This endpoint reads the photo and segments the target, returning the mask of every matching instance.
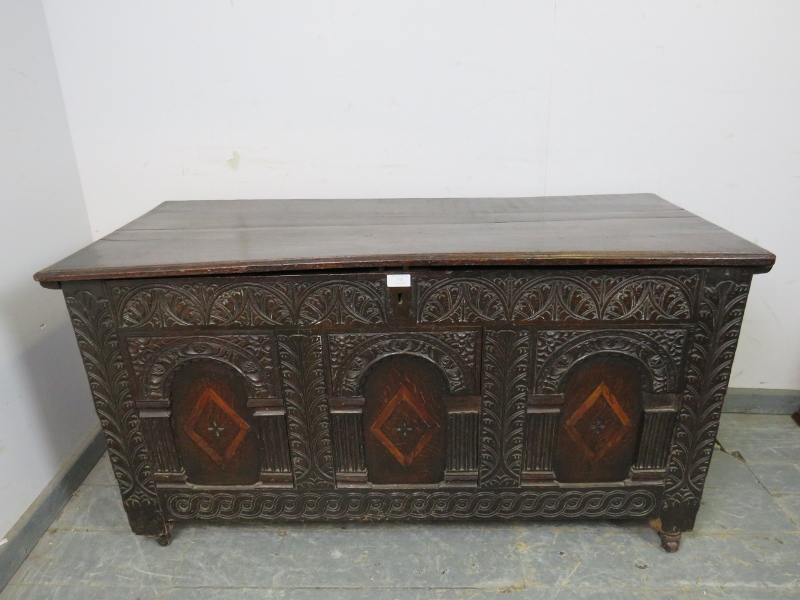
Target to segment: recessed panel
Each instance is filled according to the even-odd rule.
[[[405,484],[436,483],[442,480],[444,475],[447,419],[443,399],[447,391],[446,382],[433,365],[422,359],[400,356],[394,356],[380,361],[367,373],[364,388],[364,432],[366,459],[369,481],[378,484]]]
[[[642,409],[642,373],[633,360],[615,356],[603,356],[588,360],[575,367],[567,376],[564,390],[565,398],[557,435],[554,466],[557,480],[561,482],[609,482],[626,480],[634,457]]]
[[[258,481],[260,472],[259,448],[256,430],[250,420],[247,405],[247,388],[240,375],[231,367],[214,361],[204,360],[188,364],[178,371],[171,386],[172,412],[172,428],[181,461],[190,483],[203,484],[251,484]]]

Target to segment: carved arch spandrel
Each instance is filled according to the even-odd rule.
[[[639,329],[633,330],[628,329],[608,330],[545,330],[536,332],[534,390],[541,394],[553,394],[559,391],[565,376],[576,364],[589,357],[604,354],[616,354],[632,358],[639,362],[650,376],[650,391],[656,393],[676,391],[681,383],[682,363],[690,333],[687,329]]]
[[[225,335],[185,337],[179,336],[135,336],[126,338],[126,345],[139,388],[139,395],[142,400],[159,401],[168,399],[170,395],[169,385],[176,370],[185,363],[201,360],[210,360],[225,363],[242,375],[248,386],[252,398],[270,398],[276,396],[273,369],[273,359],[274,336],[270,333],[255,335]]]
[[[363,377],[372,365],[384,358],[402,354],[419,357],[434,364],[444,375],[452,394],[467,394],[475,391],[477,379],[476,367],[477,361],[476,357],[478,334],[475,330],[466,331],[434,332],[370,333],[332,333],[328,335],[333,390],[336,396],[358,396]]]

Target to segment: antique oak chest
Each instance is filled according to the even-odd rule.
[[[44,286],[63,289],[131,529],[167,544],[175,521],[212,520],[631,519],[650,520],[668,551],[677,549],[681,532],[691,530],[699,507],[752,275],[770,270],[774,255],[651,194],[606,196],[485,199],[326,200],[168,202],[35,276]]]

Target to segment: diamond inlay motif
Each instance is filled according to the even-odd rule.
[[[240,446],[249,429],[249,425],[211,388],[206,388],[198,400],[189,418],[184,425],[184,431],[214,462],[220,465],[231,458]]]
[[[395,458],[401,465],[408,466],[424,448],[435,434],[438,425],[433,417],[427,411],[421,403],[415,401],[415,395],[404,382],[371,426],[370,430]]]
[[[605,383],[601,383],[573,414],[565,424],[565,428],[574,441],[580,445],[590,458],[600,458],[607,452],[624,436],[631,425],[630,419],[613,394]]]

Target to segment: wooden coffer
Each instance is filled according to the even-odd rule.
[[[730,267],[461,267],[328,269],[315,272],[61,281],[132,530],[166,540],[173,522],[192,520],[349,520],[633,518],[650,519],[674,550],[679,532],[691,529],[699,505],[753,269]],[[397,287],[386,284],[396,273],[410,276]]]
[[[702,484],[706,466],[684,478],[683,457],[712,451],[713,431],[697,425],[719,409],[747,293],[747,282],[713,271],[664,269],[656,271],[413,271],[409,288],[387,288],[385,274],[270,276],[118,281],[63,286],[93,384],[98,411],[104,420],[116,473],[143,509],[156,502],[164,519],[365,519],[585,517],[617,518],[658,516],[665,501],[682,501]],[[676,429],[684,392],[687,396],[680,428]]]

